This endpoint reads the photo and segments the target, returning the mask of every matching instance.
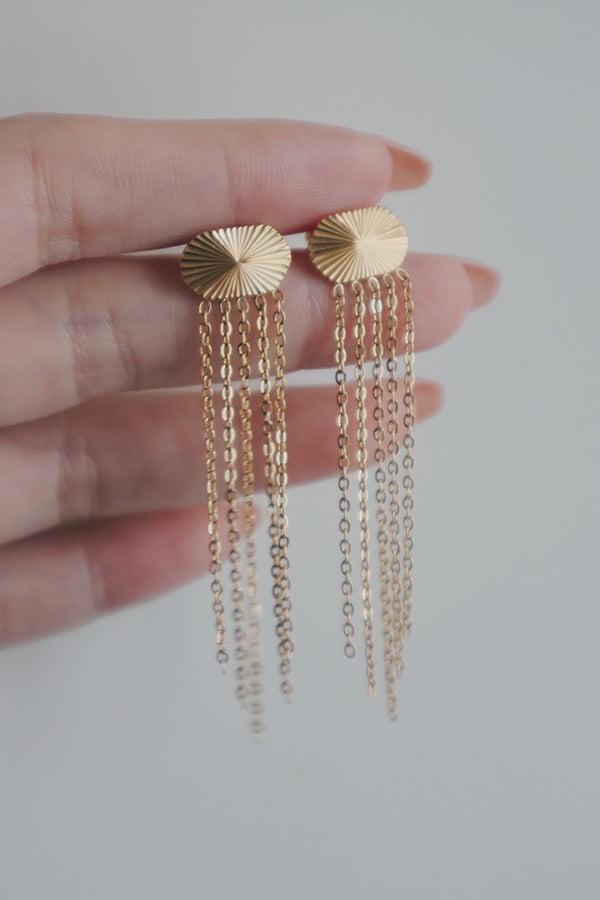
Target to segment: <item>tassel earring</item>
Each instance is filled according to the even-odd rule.
[[[280,663],[281,689],[287,698],[291,693],[290,658],[293,651],[287,529],[287,440],[284,385],[285,350],[284,321],[284,296],[278,288],[291,262],[291,249],[281,235],[268,225],[225,228],[199,234],[186,245],[180,259],[181,274],[186,284],[201,297],[199,306],[203,412],[209,525],[208,532],[218,662],[224,670],[228,661],[225,618],[225,592],[218,520],[219,478],[222,470],[227,508],[228,536],[237,696],[249,709],[251,730],[257,737],[263,732],[263,702],[260,619],[261,610],[257,590],[254,530],[255,523],[254,500],[255,468],[253,444],[250,377],[252,348],[258,349],[258,375],[260,382],[264,467],[267,492],[273,598]],[[224,454],[222,468],[217,458],[214,395],[214,374],[220,372],[221,383]],[[213,338],[221,341],[218,359]],[[240,381],[236,395],[234,380]]]
[[[354,362],[357,433],[359,564],[368,694],[376,693],[374,623],[369,530],[368,475],[369,444],[374,445],[375,479],[375,519],[377,527],[378,562],[387,706],[390,718],[397,718],[396,681],[404,670],[404,642],[411,630],[413,525],[414,326],[412,288],[408,273],[401,267],[409,245],[405,228],[389,210],[378,206],[330,215],[320,222],[309,236],[308,252],[316,268],[334,283],[336,360],[340,534],[345,651],[348,658],[356,655],[352,571],[349,429],[347,367],[347,307],[352,303],[352,355]],[[366,368],[369,342],[373,356],[372,431],[368,427]],[[400,347],[397,286],[403,299],[403,339]],[[405,369],[401,388],[398,382],[397,357],[399,350],[404,356]],[[400,444],[404,448],[400,463]]]

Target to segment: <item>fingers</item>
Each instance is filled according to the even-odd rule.
[[[106,611],[164,592],[206,572],[209,560],[206,546],[207,516],[205,508],[156,513],[76,527],[60,532],[41,535],[0,549],[0,645],[12,643],[81,624]]]
[[[473,308],[477,308],[485,305],[492,300],[497,290],[499,282],[499,275],[486,267],[482,266],[474,261],[462,259],[461,262],[467,271],[472,285],[473,293]]]
[[[44,266],[62,261],[173,245],[186,242],[194,233],[228,224],[267,223],[286,233],[304,230],[332,211],[376,203],[388,189],[419,186],[428,178],[429,164],[422,157],[382,138],[329,126],[283,121],[209,121],[161,122],[112,119],[102,117],[37,115],[0,120],[0,188],[3,200],[0,215],[0,284],[7,283]]]
[[[0,309],[3,326],[0,332],[0,426],[27,421],[67,408],[92,397],[114,392],[196,384],[199,378],[197,297],[181,282],[177,259],[162,256],[121,258],[99,261],[87,261],[48,268],[0,291]],[[418,351],[434,346],[452,335],[470,309],[492,294],[498,277],[491,270],[444,256],[413,254],[406,260],[414,285],[416,342]],[[288,370],[334,365],[334,310],[330,284],[317,273],[304,252],[295,252],[293,265],[283,284],[286,295],[286,357]]]
[[[206,499],[202,399],[199,393],[149,392],[104,398],[62,414],[0,431],[0,471],[2,475],[0,543],[6,543],[64,523],[80,520],[202,505]],[[292,483],[325,477],[337,469],[336,387],[328,387],[292,388],[287,391],[287,415],[289,435],[289,476]],[[423,418],[437,410],[442,402],[438,385],[423,383],[416,386],[416,417]],[[253,396],[254,451],[257,489],[264,487],[260,395]],[[222,458],[223,446],[217,443],[217,458]],[[354,416],[351,388],[349,415]],[[216,421],[220,422],[220,409],[216,408]]]

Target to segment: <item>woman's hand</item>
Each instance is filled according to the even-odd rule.
[[[304,231],[330,212],[376,204],[386,191],[416,187],[428,179],[429,165],[419,156],[385,139],[332,127],[292,122],[151,122],[41,115],[0,120],[0,642],[9,643],[76,624],[105,611],[164,591],[201,574],[208,567],[201,406],[197,392],[165,392],[158,390],[199,384],[197,298],[181,283],[176,255],[122,255],[182,244],[201,231],[234,224],[270,224],[283,233]],[[417,351],[439,344],[455,331],[469,310],[491,299],[497,277],[486,268],[437,255],[411,254],[406,261],[414,286]],[[285,283],[287,326],[286,356],[289,370],[334,366],[333,313],[329,286],[311,266],[304,252],[296,252]],[[290,388],[287,395],[291,483],[332,475],[337,465],[333,388]],[[421,419],[437,410],[442,399],[436,384],[416,383],[416,410]]]

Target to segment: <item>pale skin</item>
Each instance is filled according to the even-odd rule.
[[[208,565],[201,407],[196,391],[163,393],[160,389],[198,386],[199,375],[197,298],[181,283],[176,253],[143,255],[139,252],[180,245],[200,231],[231,225],[268,223],[284,234],[306,231],[328,213],[377,204],[386,192],[420,187],[429,177],[430,165],[422,156],[388,139],[327,126],[281,121],[158,122],[43,115],[0,119],[0,644],[8,644],[71,627],[112,609],[164,592],[206,572]],[[470,311],[488,302],[496,291],[497,275],[474,261],[414,252],[404,261],[414,285],[416,351],[434,347],[452,336]],[[282,286],[287,299],[287,370],[334,366],[334,318],[329,285],[311,266],[305,252],[297,252]],[[336,469],[335,387],[290,387],[287,397],[291,484],[332,476]],[[443,403],[439,385],[418,380],[415,391],[417,419],[433,415]]]

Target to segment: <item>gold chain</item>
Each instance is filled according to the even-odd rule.
[[[361,592],[363,604],[363,611],[368,693],[372,696],[376,691],[373,631],[373,614],[370,577],[368,512],[368,480],[367,463],[368,457],[366,420],[367,416],[366,401],[365,370],[364,366],[366,355],[365,334],[366,336],[364,289],[361,283],[357,281],[351,285],[355,296],[354,312],[356,319],[356,362],[355,366],[356,384],[357,418],[358,425],[357,432],[358,448],[357,452],[360,549],[361,573]]]
[[[229,300],[220,300],[219,305],[222,318],[221,325],[221,354],[223,362],[221,369],[223,384],[222,388],[225,450],[224,455],[225,468],[224,477],[226,488],[227,512],[229,531],[230,554],[233,606],[235,651],[237,666],[236,670],[237,694],[240,701],[245,702],[247,695],[247,656],[243,601],[240,542],[237,507],[237,477],[234,416],[232,376],[232,348],[231,343],[232,327],[230,315],[231,304]]]
[[[248,601],[248,693],[251,732],[258,737],[263,730],[262,669],[261,659],[262,653],[260,629],[260,606],[257,599],[255,543],[254,536],[255,518],[254,501],[254,470],[250,378],[249,356],[250,352],[249,336],[250,326],[248,318],[249,303],[246,297],[239,297],[237,303],[240,319],[238,325],[240,340],[238,344],[240,386],[239,392],[240,404],[242,489],[244,500],[244,539],[246,563],[246,585]]]
[[[341,534],[340,547],[342,558],[341,568],[342,576],[342,592],[344,597],[343,612],[345,620],[343,630],[345,638],[344,652],[347,657],[352,658],[357,653],[353,639],[355,632],[353,621],[354,607],[352,601],[352,574],[349,512],[350,508],[348,471],[350,463],[348,455],[348,415],[347,410],[348,398],[347,389],[345,335],[345,290],[343,284],[337,284],[334,289],[334,295],[336,302],[336,382],[338,386],[337,397],[338,413],[337,417],[339,454],[338,463],[339,472],[338,486],[340,493],[339,508],[341,515],[339,529]]]
[[[263,449],[268,507],[268,529],[271,542],[270,554],[271,558],[271,572],[273,579],[272,595],[276,603],[280,595],[280,568],[279,523],[277,504],[278,489],[276,472],[273,415],[273,405],[271,399],[271,385],[268,330],[267,303],[265,295],[259,295],[254,298],[258,313],[260,390],[262,396],[261,411],[263,418]]]
[[[404,332],[404,360],[405,364],[404,385],[404,414],[403,418],[404,430],[403,446],[404,456],[402,464],[404,469],[403,484],[404,492],[403,503],[404,515],[403,519],[404,535],[403,541],[404,551],[402,563],[403,569],[402,591],[403,595],[402,622],[404,634],[410,634],[412,623],[412,598],[413,580],[412,576],[413,562],[413,540],[412,533],[414,525],[413,511],[414,507],[413,491],[414,487],[413,469],[414,463],[413,453],[414,443],[413,429],[415,421],[414,412],[414,362],[415,356],[414,333],[414,307],[410,277],[405,270],[399,269],[397,274],[403,286],[405,327]]]
[[[223,586],[221,575],[221,552],[218,528],[218,502],[215,443],[214,408],[212,381],[213,371],[211,361],[212,348],[211,341],[211,326],[209,318],[211,303],[203,298],[199,306],[201,321],[200,327],[202,368],[202,387],[206,468],[208,515],[209,552],[211,558],[209,570],[212,576],[213,609],[215,616],[217,648],[216,660],[225,672],[228,659],[226,648],[226,637],[224,619]]]
[[[398,324],[395,280],[392,275],[385,275],[384,280],[388,289],[386,298],[388,317],[387,359],[386,364],[388,375],[386,384],[388,417],[387,425],[388,437],[388,470],[392,601],[393,610],[395,671],[398,678],[404,669],[404,633],[402,619],[402,596],[400,530],[400,510],[399,495],[398,432],[399,428],[398,413],[397,351],[398,347],[397,332]]]
[[[390,564],[386,504],[387,499],[384,436],[383,422],[384,418],[383,400],[384,394],[382,379],[383,367],[383,322],[381,293],[379,281],[375,278],[369,278],[369,284],[371,291],[371,306],[373,318],[373,376],[374,382],[372,392],[374,403],[373,416],[375,423],[373,436],[376,444],[374,455],[376,464],[375,478],[377,486],[376,490],[379,560],[383,630],[385,675],[388,713],[391,719],[396,719],[396,696],[393,611],[390,578]]]
[[[284,297],[280,290],[272,292],[275,303],[274,317],[275,329],[275,357],[274,361],[275,407],[276,430],[275,435],[275,458],[277,493],[276,497],[278,528],[278,546],[279,552],[276,564],[276,600],[274,609],[277,620],[276,631],[279,642],[278,648],[280,657],[281,689],[285,697],[289,698],[292,692],[291,674],[291,655],[293,651],[290,588],[288,551],[287,484],[288,480],[287,469],[288,458],[287,441],[285,386],[285,357],[284,353],[285,339],[283,328],[285,322]]]

